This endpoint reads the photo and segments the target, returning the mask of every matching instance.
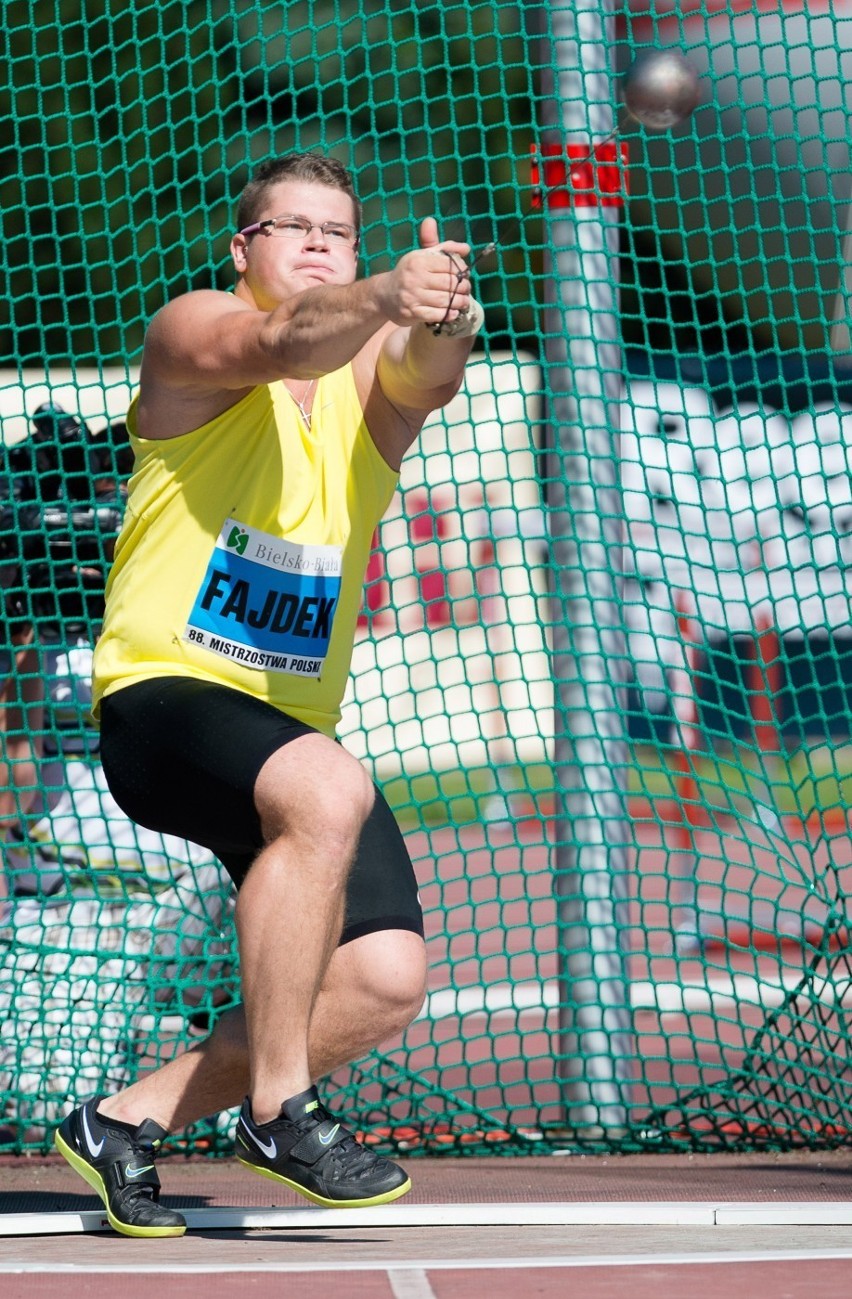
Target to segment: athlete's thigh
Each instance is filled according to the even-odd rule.
[[[318,734],[311,728],[244,692],[189,678],[157,678],[122,688],[101,701],[101,759],[112,795],[128,817],[149,828],[208,846],[231,870],[229,857],[249,863],[265,844],[253,794],[258,774],[272,753],[304,736]]]
[[[303,735],[272,753],[259,771],[254,788],[254,799],[266,842],[271,842],[283,833],[312,845],[323,844],[331,851],[340,840],[348,845],[348,853],[369,814],[374,801],[374,786],[364,766],[337,742],[322,733]]]
[[[265,840],[254,794],[259,773],[273,754],[302,736],[316,736],[318,732],[242,692],[184,678],[165,678],[123,688],[101,702],[101,757],[112,794],[125,813],[141,825],[204,845],[218,856],[239,888]],[[402,834],[380,790],[370,791],[372,807],[363,826],[349,879],[342,943],[382,929],[400,929],[423,935],[423,924],[414,871]],[[310,809],[312,789],[301,782],[298,795]],[[340,747],[328,740],[326,752],[344,756]]]

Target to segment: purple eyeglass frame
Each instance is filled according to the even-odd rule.
[[[256,233],[272,225],[283,216],[299,217],[299,214],[284,213],[274,218],[269,218],[252,224],[238,231],[241,235],[245,236]],[[309,230],[304,233],[309,234],[314,228],[318,228],[325,235],[325,225],[346,226],[354,231],[355,241],[351,246],[355,250],[359,249],[361,235],[359,231],[347,223],[331,221],[320,223],[311,223]],[[298,218],[307,222],[308,218]]]

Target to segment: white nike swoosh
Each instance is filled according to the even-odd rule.
[[[257,1133],[248,1129],[253,1140],[260,1150],[270,1158],[275,1158],[277,1154],[277,1148],[273,1139],[269,1137],[269,1143],[265,1144],[258,1135]]]
[[[84,1136],[89,1152],[93,1158],[97,1158],[103,1149],[105,1142],[105,1138],[102,1138],[100,1142],[96,1144],[93,1139],[87,1121],[86,1109],[82,1109],[82,1121]]]
[[[340,1127],[340,1123],[336,1123],[329,1133],[325,1136],[318,1134],[318,1138],[321,1144],[327,1146],[332,1142]]]

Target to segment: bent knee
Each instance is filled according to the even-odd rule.
[[[346,946],[361,949],[352,953],[357,962],[356,980],[364,995],[372,1001],[376,1015],[382,1022],[388,1034],[406,1028],[421,1012],[426,995],[427,981],[426,947],[419,935],[402,930],[388,930],[365,936]],[[345,946],[339,953],[347,951]]]
[[[330,849],[353,844],[370,814],[375,800],[375,788],[369,774],[360,763],[334,742],[320,736],[310,736],[294,742],[272,756],[263,767],[255,785],[255,800],[267,843],[283,834],[301,835],[323,842]]]
[[[318,833],[345,838],[359,835],[371,812],[375,801],[375,788],[369,775],[356,761],[353,765],[345,763],[339,771],[330,771],[324,783],[313,790],[310,800],[308,826],[311,833]]]
[[[389,1016],[395,1031],[403,1031],[420,1015],[423,1008],[427,990],[425,972],[422,977],[412,978],[402,985],[395,985],[387,1003]]]

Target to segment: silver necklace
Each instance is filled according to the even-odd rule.
[[[285,382],[284,386],[299,410],[308,429],[311,429],[311,413],[306,408],[305,404],[315,385],[317,379],[312,379],[309,383],[300,401]]]

